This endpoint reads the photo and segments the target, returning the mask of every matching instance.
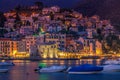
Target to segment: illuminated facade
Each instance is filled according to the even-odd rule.
[[[24,47],[26,47],[24,43],[25,42],[13,40],[4,38],[2,39],[0,39],[0,55],[1,57],[5,57],[18,58],[24,58],[29,57],[29,55],[26,51],[26,48]]]
[[[3,38],[4,39],[0,39],[0,55],[3,56],[9,57],[12,56],[12,53],[13,55],[16,50],[17,52],[17,41],[12,41],[11,39]]]
[[[88,54],[95,54],[95,39],[84,39],[84,44],[83,42],[84,46],[85,54],[87,53]]]
[[[49,43],[50,42],[56,42],[54,43],[58,44],[58,48],[63,47],[65,46],[66,40],[66,35],[64,34],[56,34],[52,33],[49,33],[45,34],[45,42]]]
[[[26,45],[25,41],[17,41],[17,48],[16,46],[17,49],[13,51],[15,52],[13,52],[11,57],[18,58],[26,58],[30,57],[30,55],[26,50]]]
[[[98,41],[96,41],[96,54],[100,55],[101,53],[102,55],[102,43],[101,43]]]
[[[31,47],[31,46],[35,46],[36,45],[44,42],[44,36],[34,35],[30,35],[32,36],[26,36],[25,39],[22,40],[26,42],[26,50],[29,54],[31,50],[30,51]]]
[[[50,42],[52,43],[45,43],[38,45],[38,49],[39,53],[42,58],[58,58],[58,48],[57,44]]]
[[[36,41],[36,37],[34,36],[26,36],[25,39],[22,40],[26,42],[26,51],[29,52],[30,52],[30,46],[35,45]]]

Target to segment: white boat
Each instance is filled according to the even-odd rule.
[[[38,71],[41,72],[60,72],[65,70],[67,68],[64,66],[52,66],[50,67],[42,68]]]
[[[13,66],[15,64],[12,62],[0,62],[0,66]]]
[[[107,72],[120,72],[120,65],[107,65],[103,66],[104,68],[104,70],[102,71]]]
[[[108,60],[104,62],[104,64],[109,65],[115,65],[113,64],[118,65],[120,64],[120,60]]]
[[[8,69],[0,69],[0,73],[3,73],[8,72]]]

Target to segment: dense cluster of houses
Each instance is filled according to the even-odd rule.
[[[114,28],[111,24],[109,20],[100,20],[100,17],[96,15],[89,17],[84,16],[80,13],[73,10],[69,10],[61,9],[60,7],[56,6],[48,7],[41,10],[37,9],[39,7],[33,6],[28,9],[19,10],[19,11],[14,10],[4,13],[4,17],[5,16],[7,20],[6,20],[4,28],[9,32],[5,34],[4,33],[4,38],[0,38],[0,54],[1,56],[5,56],[19,58],[33,57],[38,56],[42,58],[67,58],[67,57],[71,58],[78,57],[78,59],[81,54],[94,54],[99,55],[103,53],[103,48],[102,46],[104,41],[101,39],[106,37],[110,34],[116,34],[116,30]]]

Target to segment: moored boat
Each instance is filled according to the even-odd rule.
[[[16,65],[12,62],[0,62],[0,66],[11,66]]]
[[[109,65],[115,65],[113,64],[118,65],[120,64],[120,60],[108,60],[104,62],[104,64]]]
[[[8,72],[8,69],[0,69],[0,73],[3,73]]]
[[[69,74],[93,74],[101,72],[103,69],[103,67],[101,67],[89,64],[81,64],[83,65],[72,67],[71,67],[67,70]]]
[[[102,71],[107,72],[120,72],[120,65],[107,65],[103,66],[104,68],[104,70]]]
[[[61,72],[65,70],[67,68],[64,66],[50,66],[52,67],[48,67],[42,68],[38,71],[40,72]]]

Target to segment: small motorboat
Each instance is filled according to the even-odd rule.
[[[37,68],[33,70],[36,72],[39,72],[40,69],[45,68],[47,67],[46,63],[42,63],[40,62]]]
[[[11,66],[16,65],[12,62],[0,62],[0,66]]]
[[[0,69],[0,73],[3,73],[8,72],[8,69]]]
[[[120,64],[120,60],[108,60],[103,63],[106,65],[115,65],[113,64],[118,65]]]
[[[120,65],[107,65],[103,66],[104,68],[103,72],[120,72]]]
[[[70,74],[94,74],[99,72],[103,70],[103,67],[97,66],[90,64],[82,64],[82,65],[68,68],[67,72]]]
[[[66,68],[65,66],[50,66],[52,67],[48,67],[42,68],[38,71],[40,72],[61,72],[67,69]]]

